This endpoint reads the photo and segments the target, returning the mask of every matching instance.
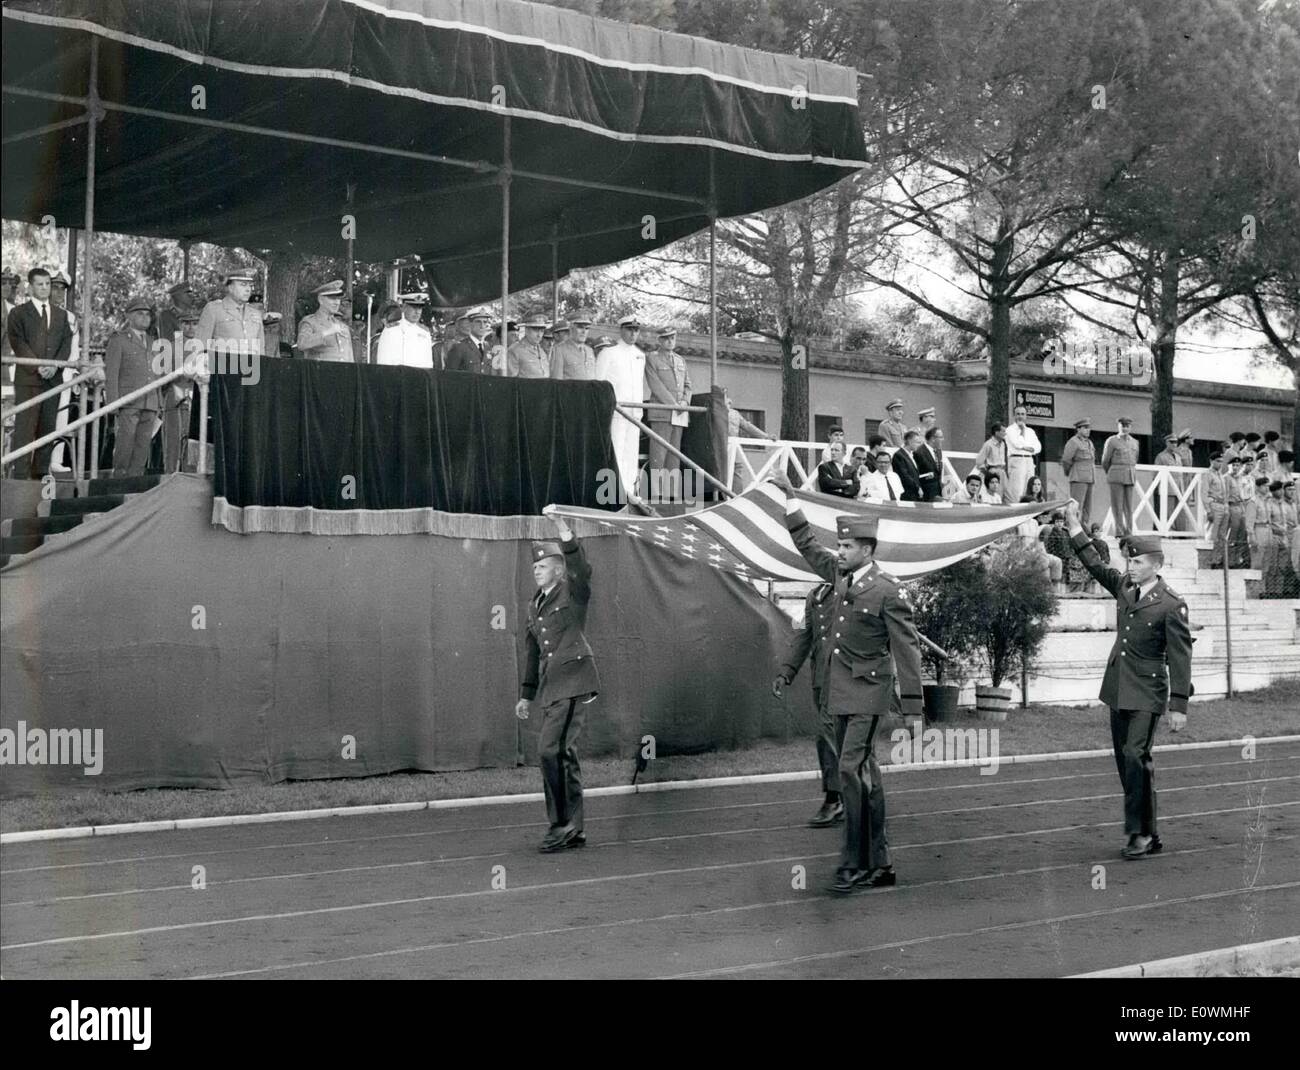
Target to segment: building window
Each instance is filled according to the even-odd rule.
[[[749,421],[762,430],[766,431],[765,420],[765,410],[760,410],[748,409],[736,407],[736,410],[742,418]]]
[[[842,417],[818,414],[814,418],[814,431],[813,440],[822,443],[828,442],[831,427],[843,427]]]
[[[878,419],[866,419],[864,422],[864,436],[862,440],[864,444],[869,442],[872,436],[878,434],[880,425],[882,421]]]

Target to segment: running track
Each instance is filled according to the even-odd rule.
[[[989,777],[974,769],[890,772],[885,780],[899,886],[839,897],[826,893],[841,832],[804,827],[818,800],[813,782],[690,790],[587,800],[588,847],[546,857],[534,851],[545,825],[541,804],[532,803],[6,845],[0,849],[0,973],[4,978],[671,977],[722,976],[753,978],[1060,976],[1292,935],[1300,931],[1300,743],[1262,745],[1252,761],[1230,747],[1156,755],[1163,855],[1130,864],[1119,860],[1121,803],[1114,764],[1100,759],[1003,766]],[[191,888],[194,866],[205,867],[207,889]],[[807,890],[794,888],[796,866],[806,867]],[[494,867],[504,867],[505,890],[492,888]],[[1097,865],[1105,866],[1105,889],[1093,888]]]

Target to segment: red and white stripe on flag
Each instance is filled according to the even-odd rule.
[[[786,527],[785,493],[771,483],[758,483],[739,496],[702,511],[669,518],[630,516],[571,506],[550,506],[548,512],[595,522],[611,530],[648,542],[671,554],[754,579],[818,580],[794,545]],[[917,503],[843,499],[811,492],[795,491],[803,512],[822,544],[832,548],[836,541],[836,517],[847,514],[872,517],[878,521],[878,542],[875,557],[883,570],[899,578],[912,578],[936,571],[967,557],[1030,517],[1062,503],[1033,503],[1011,506],[953,505],[945,502]]]

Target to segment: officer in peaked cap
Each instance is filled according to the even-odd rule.
[[[539,315],[526,317],[522,324],[525,334],[524,339],[511,345],[507,352],[507,375],[511,377],[539,379],[550,377],[549,357],[540,343],[547,325],[545,318]]]
[[[262,312],[260,308],[249,303],[252,293],[255,274],[252,269],[232,265],[224,272],[223,277],[226,293],[222,298],[208,302],[202,309],[195,336],[213,351],[232,353],[241,351],[261,353],[264,339]]]
[[[907,430],[902,419],[904,404],[902,398],[894,398],[886,405],[887,417],[878,427],[878,433],[884,437],[887,444],[893,447],[902,448],[904,444],[904,438]]]
[[[148,386],[156,377],[152,369],[151,346],[154,338],[149,329],[152,318],[152,304],[146,296],[136,295],[125,306],[126,325],[111,335],[106,346],[104,366],[106,401],[112,403]],[[154,388],[117,410],[113,461],[115,475],[119,477],[143,475],[148,463],[152,439],[161,424],[162,397],[158,389]]]
[[[326,282],[313,290],[318,302],[317,310],[306,316],[299,322],[297,347],[307,358],[331,362],[353,362],[352,337],[348,326],[340,314],[340,308],[345,291],[344,283],[340,278]]]
[[[491,344],[487,337],[492,317],[486,310],[480,308],[462,315],[461,319],[468,322],[468,333],[454,342],[449,349],[444,367],[449,371],[465,371],[480,374],[495,374],[491,361]]]
[[[916,429],[924,436],[927,431],[937,423],[936,407],[927,407],[918,411],[917,415],[919,423]]]
[[[1123,572],[1103,565],[1092,542],[1080,523],[1078,504],[1071,499],[1065,509],[1072,547],[1085,568],[1116,600],[1116,637],[1101,686],[1100,698],[1110,709],[1112,742],[1124,796],[1124,823],[1128,841],[1120,854],[1131,861],[1162,850],[1156,822],[1156,798],[1151,746],[1160,715],[1169,709],[1172,730],[1179,731],[1185,726],[1187,705],[1193,690],[1191,679],[1192,644],[1186,602],[1157,575],[1164,561],[1160,538],[1154,535],[1127,535],[1120,544],[1127,571]]]
[[[396,324],[386,327],[381,335],[377,351],[376,364],[413,367],[428,370],[433,369],[433,336],[421,321],[423,311],[429,302],[428,294],[420,292],[413,292],[400,295],[401,317]]]
[[[787,493],[786,520],[793,542],[814,571],[834,587],[833,628],[824,644],[825,670],[822,683],[822,702],[836,721],[839,784],[846,822],[841,856],[831,890],[843,894],[862,889],[896,884],[887,842],[885,798],[874,747],[881,720],[890,712],[896,675],[900,686],[901,708],[903,715],[921,717],[922,701],[920,648],[910,605],[895,579],[882,571],[874,559],[878,531],[874,518],[845,514],[836,518],[838,552],[821,547],[783,475],[772,480]]]
[[[550,374],[553,379],[572,380],[590,380],[595,378],[595,350],[587,341],[588,331],[593,321],[589,312],[579,312],[566,323],[562,322],[556,325],[557,341],[550,354]]]
[[[538,849],[546,854],[585,844],[581,774],[576,748],[588,705],[599,693],[600,683],[591,648],[583,632],[591,593],[591,569],[577,538],[562,518],[553,516],[561,540],[533,542],[531,552],[536,592],[528,603],[526,623],[526,656],[521,659],[520,698],[515,707],[516,717],[527,719],[536,701],[543,709],[538,744],[549,828]]]

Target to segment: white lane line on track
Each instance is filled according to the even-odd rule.
[[[501,851],[491,853],[375,864],[370,865],[252,876],[209,881],[208,887],[226,886],[275,880],[284,880],[485,860],[512,855],[514,851]],[[1123,797],[1121,793],[1090,796],[1032,800],[983,806],[893,814],[892,822],[936,816],[1007,810],[1029,806],[1042,806],[1113,800]],[[596,849],[703,838],[735,836],[764,832],[788,831],[808,828],[805,823],[791,825],[757,826],[599,842],[590,846]],[[186,884],[123,889],[31,900],[6,901],[0,904],[6,908],[43,905],[142,894],[192,890],[190,884]],[[1278,781],[1300,780],[1299,775],[1252,780],[1186,785],[1159,789],[1165,794],[1183,791],[1213,789]],[[946,845],[955,842],[975,841],[982,837],[964,837],[958,840],[936,841],[929,844],[897,845],[896,850],[912,847]]]
[[[850,958],[866,954],[915,946],[947,940],[975,937],[1000,932],[1009,932],[1046,925],[1054,925],[1140,911],[1222,899],[1245,894],[1249,895],[1300,888],[1300,881],[1272,885],[1252,886],[1105,909],[957,931],[863,947],[732,966],[667,975],[656,979],[684,979],[726,975],[778,968],[805,963]]]
[[[569,888],[666,876],[731,870],[787,862],[805,862],[811,859],[838,857],[838,851],[814,855],[802,855],[610,875],[510,887],[498,890],[486,889],[274,913],[240,916],[93,934],[87,934],[0,945],[0,952],[42,946],[59,945],[198,929],[252,922],[271,921],[425,903]],[[1121,820],[988,835],[897,846],[896,851],[997,840],[1119,826]],[[1292,802],[1169,815],[1163,821],[1246,812],[1251,813],[1300,806],[1299,802]]]
[[[325,808],[307,810],[256,813],[41,830],[23,830],[0,833],[0,845],[102,837],[150,832],[192,830],[203,828],[236,827],[294,821],[473,808],[485,806],[530,804],[542,801],[541,792]],[[588,789],[588,797],[625,797],[663,792],[817,780],[817,770],[644,783],[640,785],[612,785]],[[1285,744],[1300,741],[1300,736],[1285,736],[1159,745],[1152,748],[1153,753],[1176,752],[1260,744]],[[935,774],[952,770],[988,766],[988,760],[978,758],[935,762],[889,764],[881,767],[883,772],[901,774],[912,772]],[[1103,759],[1111,757],[1111,750],[1097,750],[1046,754],[1008,754],[1000,757],[1000,764],[1010,766],[1043,762]]]
[[[812,893],[803,897],[647,917],[615,920],[539,930],[533,930],[371,952],[353,955],[192,976],[191,980],[227,978],[338,964],[465,947],[650,924],[690,920],[751,911],[843,901],[841,896],[825,893]],[[1071,863],[902,884],[890,890],[890,895],[936,887],[1015,878],[1072,870],[1089,863]],[[1165,851],[1165,857],[1199,854],[1238,848],[1238,843]],[[1293,840],[1292,835],[1278,840]]]
[[[154,861],[162,861],[248,852],[383,841],[456,834],[461,832],[480,833],[545,827],[546,821],[535,821],[482,826],[475,825],[358,837],[328,838],[217,849],[197,849],[190,851],[7,869],[0,869],[0,877],[18,874]],[[821,794],[711,806],[590,816],[588,823],[619,821],[788,805],[820,800]],[[1100,772],[1047,777],[997,780],[994,776],[959,784],[910,788],[891,788],[887,794],[892,799],[902,795],[938,792],[964,788],[993,787],[1084,779],[1115,778],[1114,769]],[[1175,790],[1164,785],[1163,780],[1176,771],[1248,764],[1252,767],[1276,761],[1300,760],[1299,755],[1274,758],[1166,766],[1161,768],[1162,782],[1159,791]]]

